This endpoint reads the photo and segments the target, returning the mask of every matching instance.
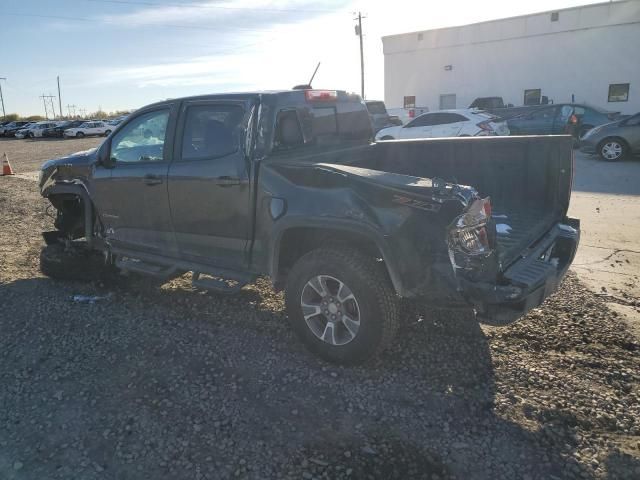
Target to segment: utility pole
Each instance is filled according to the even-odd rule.
[[[59,108],[60,116],[61,120],[63,116],[62,105],[61,97],[60,84],[60,79],[58,75],[57,77],[58,94],[59,104]]]
[[[367,17],[362,17],[361,12],[358,12],[357,20],[358,20],[358,25],[356,25],[355,30],[356,35],[359,37],[360,54],[361,74],[361,96],[364,101],[365,95],[364,68],[363,43],[362,19]]]
[[[48,115],[48,111],[47,102],[50,104],[52,112],[54,118],[55,120],[55,110],[53,100],[56,97],[50,94],[46,95],[43,93],[44,94],[39,97],[43,99],[43,103],[45,111],[45,116],[47,120],[49,119]]]
[[[75,104],[71,105],[68,104],[67,106],[68,114],[69,117],[75,117],[76,115],[76,110],[75,112],[76,106]],[[74,113],[71,113],[72,112]]]
[[[6,117],[6,115],[4,103],[2,92],[1,83],[2,80],[6,81],[6,78],[4,77],[0,77],[0,102],[2,106],[3,118],[4,120]]]
[[[45,111],[45,116],[48,121],[48,112],[46,102],[46,97],[43,92],[43,94],[39,97],[42,98]]]

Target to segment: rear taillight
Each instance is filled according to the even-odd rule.
[[[415,111],[414,109],[410,109],[408,112],[409,119],[410,118],[414,118],[415,116]]]
[[[466,268],[472,259],[479,256],[485,256],[491,253],[492,247],[489,234],[488,235],[487,226],[491,216],[492,209],[489,197],[482,199],[476,199],[464,213],[458,217],[449,228],[448,240],[449,254],[452,264],[454,268]]]

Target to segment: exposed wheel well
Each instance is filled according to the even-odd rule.
[[[323,228],[307,227],[298,227],[287,230],[282,236],[278,249],[277,274],[275,280],[276,288],[281,288],[284,284],[289,271],[300,257],[313,250],[330,245],[345,245],[354,248],[368,256],[378,259],[382,259],[382,253],[374,241],[365,235],[342,230],[332,230]]]
[[[53,193],[47,197],[56,210],[56,214],[54,222],[55,228],[64,234],[67,238],[76,239],[86,237],[90,244],[93,234],[95,219],[93,206],[87,196],[77,193],[65,193]]]

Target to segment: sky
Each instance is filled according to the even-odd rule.
[[[593,0],[446,0],[65,0],[0,0],[0,77],[6,112],[25,115],[44,114],[42,95],[55,95],[56,114],[58,109],[56,76],[60,76],[63,110],[66,115],[74,104],[76,112],[112,111],[134,109],[159,100],[199,94],[251,90],[285,89],[308,81],[317,63],[322,62],[313,83],[314,88],[331,88],[360,93],[360,68],[359,45],[354,29],[357,12],[362,11],[365,67],[365,96],[369,99],[383,99],[384,86],[382,36],[465,24],[598,2]]]

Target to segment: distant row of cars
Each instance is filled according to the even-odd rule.
[[[60,138],[80,138],[86,136],[108,136],[122,120],[122,118],[111,120],[89,120],[47,121],[33,122],[19,121],[0,123],[0,136],[21,138],[57,137]]]
[[[556,104],[522,107],[505,107],[491,112],[474,108],[432,111],[417,116],[403,125],[398,125],[388,114],[386,123],[381,115],[386,112],[383,102],[366,102],[368,107],[370,103],[379,103],[383,106],[375,105],[375,114],[370,110],[377,141],[401,139],[477,136],[510,135],[538,135],[569,134],[575,137],[575,146],[588,153],[597,154],[606,161],[616,161],[628,154],[640,153],[640,114],[629,116],[622,115],[618,112],[608,112],[593,106],[581,104]],[[516,114],[511,115],[511,110],[517,110]]]

